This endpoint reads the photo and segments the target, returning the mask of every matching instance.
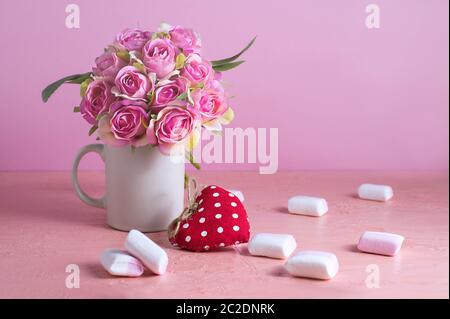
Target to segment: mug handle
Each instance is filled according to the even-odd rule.
[[[87,153],[93,152],[99,154],[103,161],[105,161],[104,154],[104,144],[90,144],[82,147],[76,156],[73,165],[71,175],[72,183],[74,188],[77,195],[82,201],[91,206],[102,208],[106,207],[105,203],[106,195],[100,198],[95,198],[91,197],[84,192],[81,188],[79,184],[78,177],[78,168],[81,160]]]

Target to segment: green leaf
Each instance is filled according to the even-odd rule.
[[[191,91],[195,89],[203,89],[205,85],[204,83],[198,83],[198,84],[191,87]]]
[[[193,160],[189,162],[198,170],[202,169],[201,168],[200,164],[197,163]]]
[[[233,109],[230,107],[228,107],[228,108],[221,117],[221,123],[224,124],[230,124],[233,120],[235,116]]]
[[[213,68],[216,71],[221,72],[230,70],[237,67],[238,66],[245,62],[246,61],[235,61],[237,62],[232,62],[218,65],[214,65]]]
[[[116,52],[116,56],[123,60],[123,61],[128,63],[130,60],[130,55],[128,51],[124,50],[122,51],[120,51]]]
[[[255,36],[244,49],[243,49],[237,54],[231,57],[219,60],[211,61],[211,62],[213,66],[218,65],[227,64],[236,60],[237,59],[253,45],[256,39],[256,36]]]
[[[213,130],[210,131],[210,132],[215,135],[218,136],[223,136],[223,131]]]
[[[144,65],[140,63],[136,62],[132,64],[134,65],[133,66],[138,69],[141,73],[146,74],[146,69]]]
[[[147,104],[149,105],[153,102],[154,96],[153,92],[150,91],[147,95],[147,102],[148,100]]]
[[[92,73],[90,72],[86,72],[88,73],[81,74],[77,74],[68,76],[56,81],[49,85],[43,90],[41,95],[43,102],[47,102],[50,97],[59,87],[65,83],[76,84],[80,84],[90,77]]]
[[[74,79],[75,80],[67,81],[67,83],[74,84],[79,84],[81,85],[85,80],[90,78],[92,74],[92,73],[88,72],[90,73],[86,73],[84,77],[82,74],[82,77]]]
[[[191,95],[191,91],[192,90],[188,89],[187,94],[187,98],[188,102],[192,105],[194,105],[194,103]]]
[[[196,163],[192,152],[187,152],[186,155],[187,158],[192,165],[198,170],[202,169],[201,168],[199,163]]]
[[[175,99],[180,100],[184,100],[188,97],[188,93],[186,92],[185,92],[181,94]]]
[[[184,188],[186,189],[188,186],[189,181],[189,177],[186,173],[184,176]]]
[[[104,52],[117,52],[119,49],[113,45],[108,45],[105,49],[104,47]]]
[[[149,126],[149,124],[145,122],[147,121],[142,117],[141,119],[141,123],[145,128],[146,130]]]
[[[80,84],[80,96],[83,98],[85,96],[87,89],[89,85],[92,81],[92,80],[93,79],[89,78],[87,79]]]
[[[186,56],[182,53],[180,53],[176,58],[176,69],[178,70],[183,68],[185,64],[186,58]]]
[[[79,106],[75,106],[73,110],[74,113],[79,113],[80,111],[80,107]]]
[[[95,124],[89,131],[88,135],[89,134],[90,137],[98,128],[97,124],[96,126]]]

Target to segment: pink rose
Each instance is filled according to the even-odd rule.
[[[143,102],[128,100],[124,99],[116,102],[111,105],[110,115],[102,117],[99,122],[99,137],[106,142],[105,143],[113,145],[124,145],[131,144],[135,146],[142,146],[147,144],[145,132],[149,117],[146,110],[146,104]]]
[[[184,28],[180,26],[172,27],[169,33],[171,41],[178,47],[181,48],[186,55],[193,53],[198,53],[201,47],[201,41],[198,35],[192,29]]]
[[[96,76],[113,77],[117,74],[118,70],[125,66],[127,64],[123,60],[118,57],[115,53],[111,51],[107,51],[100,56],[95,59],[96,67],[93,68],[93,72]]]
[[[181,75],[188,79],[192,85],[196,85],[201,83],[205,84],[214,78],[214,72],[211,65],[208,61],[204,60],[197,54],[192,54],[186,59],[186,63],[184,67],[181,71]]]
[[[151,32],[143,31],[136,29],[126,29],[118,34],[116,38],[117,43],[125,49],[132,51],[137,50],[141,50],[146,43],[150,40],[151,36]]]
[[[138,98],[145,99],[148,93],[152,89],[152,84],[150,80],[146,75],[141,73],[136,67],[132,66],[126,66],[119,71],[115,79],[115,84],[119,91],[124,94],[132,98]]]
[[[183,143],[188,140],[196,125],[196,117],[192,112],[184,108],[173,106],[169,106],[162,109],[158,114],[156,119],[152,119],[147,130],[147,134],[148,142],[152,145],[158,145],[161,151],[165,154],[171,154],[173,148],[184,147]]]
[[[178,96],[179,96],[183,93],[187,92],[188,87],[187,84],[187,80],[181,77],[174,78],[176,79],[160,82],[156,88],[154,94],[154,98],[151,106],[165,106],[176,100]]]
[[[112,83],[104,80],[95,80],[88,85],[85,95],[81,102],[80,107],[80,111],[82,115],[87,122],[91,124],[97,124],[97,117],[101,114],[108,111],[111,104],[115,99],[111,93]]]
[[[164,77],[175,69],[176,62],[175,62],[177,50],[170,40],[164,39],[155,39],[155,40],[147,42],[143,50],[143,61],[145,65],[149,71],[155,73],[160,78]]]
[[[203,89],[195,90],[192,94],[192,99],[194,103],[194,108],[198,111],[202,118],[203,122],[215,119],[219,117],[224,114],[228,107],[223,88],[218,81],[212,81],[208,86]]]
[[[112,77],[116,76],[117,72],[127,64],[121,59],[113,52],[107,51],[97,58],[95,60],[96,67],[93,68],[94,74],[100,76]]]

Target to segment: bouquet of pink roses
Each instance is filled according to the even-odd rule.
[[[178,154],[186,150],[192,163],[192,150],[199,138],[201,128],[213,131],[221,131],[222,125],[230,123],[234,116],[233,110],[228,104],[226,95],[221,82],[221,72],[229,70],[243,63],[237,60],[254,42],[255,38],[239,53],[229,58],[213,61],[207,61],[200,55],[201,41],[197,33],[190,29],[179,26],[171,26],[163,22],[156,33],[134,29],[127,29],[117,35],[116,40],[106,48],[104,53],[95,60],[96,65],[91,72],[69,76],[53,83],[43,90],[42,97],[44,103],[64,83],[80,84],[81,101],[80,106],[74,108],[74,112],[80,112],[84,119],[92,125],[89,135],[97,132],[98,138],[107,144],[117,146],[131,145],[133,147],[156,146],[165,154]]]

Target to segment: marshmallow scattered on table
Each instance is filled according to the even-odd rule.
[[[244,202],[244,196],[242,192],[238,190],[230,190],[230,192],[236,196],[241,202]]]
[[[303,277],[326,280],[333,278],[338,273],[339,265],[337,257],[331,253],[319,251],[301,251],[288,259],[285,265],[285,269],[293,276]]]
[[[298,214],[312,216],[316,216],[316,217],[324,215],[328,210],[328,206],[326,200],[322,198],[307,196],[294,196],[288,199],[288,211],[293,214]]]
[[[117,276],[137,277],[142,275],[144,271],[144,267],[140,261],[126,252],[118,249],[106,249],[101,255],[101,263],[105,270],[112,275]]]
[[[404,238],[403,236],[396,234],[381,232],[366,231],[360,238],[357,248],[361,251],[369,253],[384,255],[389,256],[394,256],[400,251]]]
[[[270,257],[271,258],[284,259],[290,256],[297,246],[295,238],[292,235],[284,234],[258,233],[252,237],[248,244],[248,249],[251,255],[260,256]]]
[[[358,191],[358,196],[363,199],[378,201],[386,201],[390,200],[393,196],[393,190],[390,186],[386,185],[367,184],[363,184],[359,186]]]
[[[137,258],[148,268],[154,273],[160,275],[165,273],[168,263],[168,257],[165,251],[150,239],[138,230],[131,230],[126,238],[125,247],[128,252]]]

